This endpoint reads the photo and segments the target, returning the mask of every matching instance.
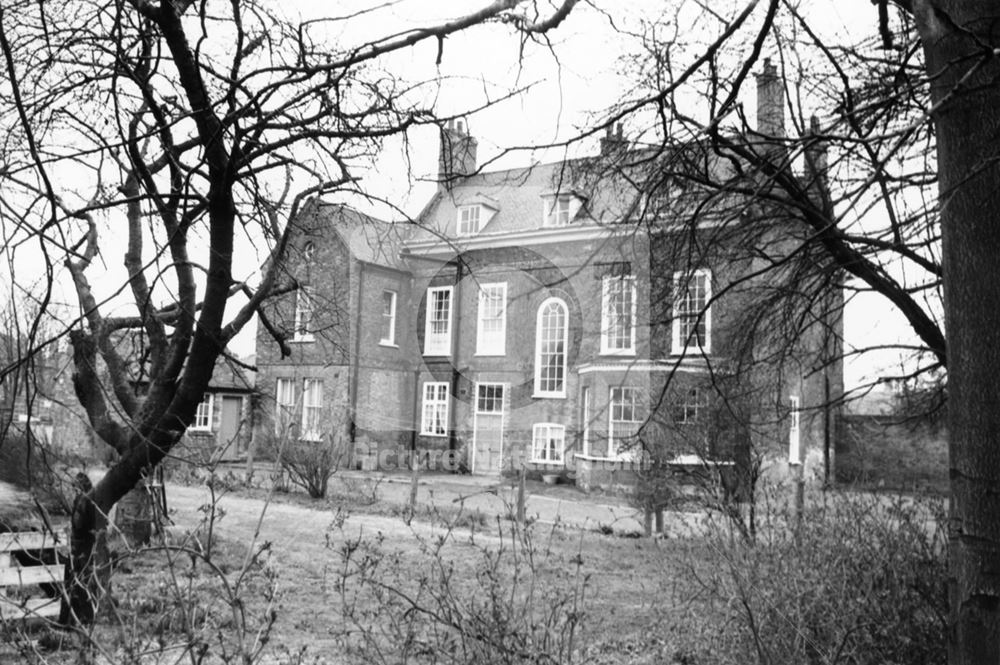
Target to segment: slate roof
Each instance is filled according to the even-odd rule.
[[[354,257],[365,262],[401,270],[406,269],[399,257],[399,250],[403,239],[410,231],[408,225],[384,221],[362,213],[342,204],[319,201],[317,214],[326,220],[341,239]]]
[[[626,185],[617,187],[606,180],[597,188],[587,187],[588,174],[586,170],[587,160],[572,160],[493,172],[478,173],[455,181],[450,188],[439,190],[417,220],[420,228],[414,230],[408,239],[417,240],[428,240],[438,235],[455,238],[459,206],[479,203],[496,208],[496,214],[479,230],[479,234],[498,234],[542,228],[544,197],[559,194],[575,194],[585,202],[572,223],[605,223],[621,220],[638,191]]]

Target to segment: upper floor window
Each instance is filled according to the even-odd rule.
[[[557,298],[550,298],[542,303],[538,311],[536,326],[535,382],[534,391],[536,397],[565,397],[566,355],[568,340],[568,311],[564,302]]]
[[[539,463],[563,463],[565,450],[565,426],[552,423],[538,423],[533,426],[532,449],[532,462]]]
[[[467,205],[459,207],[458,212],[458,216],[457,235],[472,235],[478,233],[481,227],[482,208],[479,204]]]
[[[678,272],[674,274],[674,301],[672,325],[672,354],[682,354],[690,347],[705,353],[710,352],[711,319],[710,304],[711,296],[711,273],[707,270],[698,270],[690,273]]]
[[[296,399],[295,394],[295,383],[293,379],[287,378],[277,378],[276,383],[275,403],[276,401],[275,425],[276,433],[280,436],[287,434],[288,429],[292,425]]]
[[[295,313],[294,320],[294,328],[293,341],[310,341],[314,340],[312,331],[313,315],[313,299],[311,291],[311,287],[301,285],[297,292]]]
[[[435,436],[446,436],[448,431],[448,382],[443,382],[424,382],[422,409],[421,434]]]
[[[800,401],[798,396],[789,396],[789,462],[792,464],[801,464],[800,432]]]
[[[302,423],[301,438],[310,441],[317,441],[321,439],[321,423],[323,399],[323,382],[318,379],[303,379],[302,411]]]
[[[425,324],[425,334],[424,355],[444,356],[451,354],[452,294],[452,287],[435,287],[427,290]]]
[[[386,345],[395,345],[397,293],[391,290],[384,290],[382,293],[382,315],[380,324],[380,343]]]
[[[564,226],[569,224],[571,220],[574,206],[573,196],[566,194],[546,198],[544,202],[544,226]]]
[[[635,353],[635,324],[637,299],[636,294],[636,280],[634,276],[621,275],[603,277],[602,293],[601,353],[630,355]]]
[[[639,409],[639,390],[634,387],[611,387],[609,397],[609,430],[608,457],[626,458],[633,457],[638,447],[637,435],[641,421]]]
[[[192,429],[201,430],[211,430],[214,401],[212,393],[205,393],[202,401],[198,404],[194,420],[192,424]]]
[[[507,286],[505,282],[496,284],[481,284],[479,292],[478,319],[477,324],[477,340],[476,355],[505,355],[506,319],[506,298]]]

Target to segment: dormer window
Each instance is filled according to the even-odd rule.
[[[577,218],[585,201],[583,197],[576,193],[551,192],[542,195],[543,211],[543,217],[542,226],[547,227],[559,227],[566,226],[574,222]]]
[[[570,195],[558,195],[545,200],[545,214],[544,225],[554,227],[568,225],[572,218],[574,198]]]
[[[458,210],[458,215],[457,234],[461,236],[477,234],[481,228],[482,206],[476,204],[461,206]]]

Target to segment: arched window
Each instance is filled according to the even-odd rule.
[[[536,397],[566,397],[566,357],[568,338],[568,312],[566,304],[559,298],[549,298],[542,303],[538,310],[536,328],[535,381],[534,392]]]
[[[313,263],[315,256],[315,247],[314,243],[310,241],[306,243],[303,247],[302,254],[303,260],[307,267]]]

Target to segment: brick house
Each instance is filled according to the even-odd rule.
[[[191,456],[195,459],[238,460],[246,457],[252,439],[254,404],[256,393],[254,373],[225,357],[220,357],[203,399],[198,406],[194,420],[185,433],[184,437],[174,454],[178,456]]]
[[[741,359],[764,356],[768,340],[746,340],[747,323],[760,311],[756,297],[768,285],[753,277],[765,255],[786,255],[795,245],[795,216],[737,196],[713,212],[701,212],[695,232],[677,218],[699,209],[699,191],[683,191],[675,180],[650,189],[634,185],[635,153],[609,132],[597,157],[494,172],[477,172],[475,140],[460,123],[443,131],[438,190],[413,224],[387,224],[341,206],[312,201],[295,220],[286,269],[301,288],[273,301],[265,313],[271,327],[288,336],[292,355],[282,358],[264,325],[258,330],[257,351],[262,417],[257,428],[264,436],[285,435],[343,445],[358,466],[382,469],[400,465],[408,450],[427,455],[430,464],[482,474],[510,473],[526,466],[534,471],[571,474],[585,488],[629,482],[656,461],[678,468],[734,465],[756,450],[774,471],[826,475],[832,463],[833,404],[842,392],[842,368],[834,358],[842,323],[837,315],[808,331],[763,367],[744,371]],[[741,236],[720,235],[733,215],[762,214],[775,221],[750,252]],[[760,123],[777,122],[773,71],[759,77]],[[677,152],[708,169],[725,169],[690,144]],[[837,289],[830,289],[829,311],[839,311]]]

